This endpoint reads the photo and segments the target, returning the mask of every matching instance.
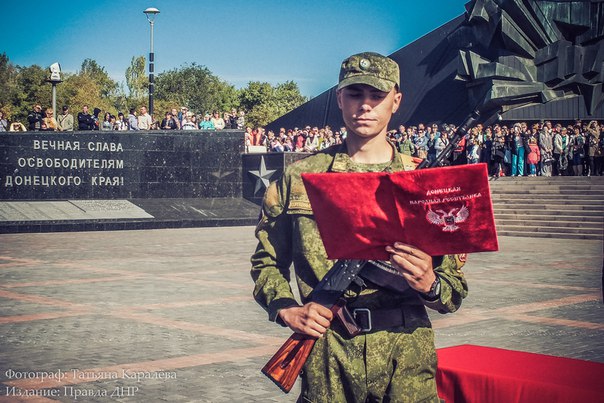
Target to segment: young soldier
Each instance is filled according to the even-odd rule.
[[[388,122],[399,107],[403,95],[399,92],[399,67],[393,60],[375,53],[362,53],[346,58],[341,67],[337,99],[348,134],[345,141],[289,166],[281,179],[269,186],[264,199],[262,216],[255,232],[259,242],[252,259],[252,276],[255,282],[254,297],[269,312],[269,318],[298,332],[318,338],[302,372],[302,395],[300,401],[323,402],[354,402],[377,401],[438,402],[435,379],[436,357],[431,326],[425,306],[443,313],[456,311],[467,294],[467,284],[460,269],[463,264],[457,256],[432,257],[413,246],[398,242],[385,248],[391,255],[390,264],[400,272],[411,288],[403,292],[389,288],[388,282],[366,282],[365,288],[352,287],[345,293],[348,309],[366,313],[362,327],[369,330],[353,337],[349,335],[338,319],[334,320],[330,309],[306,299],[313,288],[335,263],[327,258],[300,175],[304,172],[350,172],[401,171],[415,168],[411,158],[400,153],[387,139]],[[297,304],[289,284],[289,266],[293,262],[303,305]],[[371,326],[366,325],[370,316]]]

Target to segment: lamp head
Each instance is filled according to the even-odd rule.
[[[160,12],[157,8],[153,7],[150,7],[143,11],[146,14],[147,18],[150,23],[153,23],[156,15],[157,14],[161,13]]]
[[[61,70],[60,65],[58,62],[54,62],[49,68],[51,74],[50,75],[49,81],[54,82],[61,82]]]

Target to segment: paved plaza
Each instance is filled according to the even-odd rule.
[[[295,402],[299,385],[287,396],[260,373],[260,369],[291,332],[267,321],[266,313],[253,301],[249,257],[256,246],[252,227],[214,228],[0,235],[0,402],[34,401],[211,402]],[[451,315],[431,314],[439,348],[467,343],[604,362],[604,310],[601,287],[603,242],[599,241],[500,237],[500,252],[471,255],[465,269],[471,291],[459,312]]]

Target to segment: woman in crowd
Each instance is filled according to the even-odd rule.
[[[4,132],[8,131],[8,121],[4,118],[4,114],[1,110],[0,112],[0,132]]]
[[[527,156],[527,160],[529,171],[529,176],[535,177],[537,172],[537,167],[541,158],[540,151],[539,147],[537,143],[537,139],[534,135],[530,135],[528,142],[529,152]]]
[[[540,150],[541,159],[540,164],[540,170],[541,176],[548,177],[552,177],[552,162],[554,161],[553,152],[553,133],[551,125],[551,122],[545,122],[543,126],[539,129],[538,142]]]
[[[192,117],[193,117],[191,113],[189,111],[186,115],[184,120],[182,124],[182,130],[195,130],[197,127],[196,123],[193,121]]]
[[[598,175],[598,171],[596,169],[596,157],[598,153],[598,146],[600,134],[600,129],[596,121],[591,121],[587,127],[586,148],[587,152],[586,157],[587,172],[587,176],[594,176]]]
[[[121,131],[126,131],[130,128],[128,128],[128,123],[123,113],[119,111],[117,120],[115,122],[114,126],[114,130]]]
[[[224,129],[226,124],[224,120],[221,116],[220,118],[220,114],[217,110],[213,112],[213,117],[210,119],[213,124],[213,125],[216,130],[220,130]]]
[[[584,149],[585,145],[585,140],[581,132],[581,128],[578,124],[573,127],[573,134],[570,141],[571,145],[572,159],[572,169],[574,176],[582,176],[583,170]]]
[[[479,162],[480,156],[480,150],[479,152],[480,146],[478,140],[472,136],[468,142],[467,151],[467,156],[468,164],[476,164]]]
[[[46,109],[42,124],[43,130],[50,131],[57,131],[58,126],[56,121],[54,117],[54,112],[53,108],[48,108]]]
[[[107,111],[104,115],[101,125],[100,129],[105,131],[107,130],[111,130],[113,129],[113,125],[111,122],[111,114],[108,112]]]
[[[443,130],[440,136],[437,140],[435,144],[436,154],[437,156],[441,154],[443,150],[447,147],[450,142],[448,132],[447,130]],[[444,158],[440,163],[441,166],[446,166],[450,165],[450,158]]]
[[[566,127],[561,127],[560,132],[555,135],[554,140],[554,159],[556,160],[557,172],[558,177],[562,175],[566,176],[568,168],[569,148],[569,139],[567,129]]]
[[[210,115],[206,113],[203,118],[203,120],[199,122],[199,128],[202,130],[215,130],[215,129],[214,125],[210,119]],[[252,130],[249,128],[248,128],[248,129]]]
[[[524,176],[525,154],[525,144],[524,134],[522,130],[522,126],[517,122],[512,128],[510,142],[512,153],[512,165],[511,176]]]
[[[491,154],[493,162],[493,170],[492,168],[493,177],[498,177],[505,176],[505,172],[504,161],[506,153],[506,140],[502,133],[496,130],[496,136],[492,144],[492,149]]]

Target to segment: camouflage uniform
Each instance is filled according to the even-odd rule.
[[[404,326],[349,337],[335,318],[332,326],[316,343],[302,373],[302,401],[319,402],[350,402],[383,401],[400,402],[438,401],[435,382],[436,358],[432,328],[425,309],[425,305],[442,313],[452,312],[458,309],[467,293],[467,285],[461,269],[463,262],[455,255],[434,258],[435,269],[441,280],[441,295],[435,302],[426,301],[413,289],[398,293],[370,285],[361,291],[346,291],[349,308],[362,307],[372,309],[401,308],[405,321]],[[394,150],[394,160],[385,164],[357,164],[347,155],[345,143],[327,149],[289,166],[280,180],[271,184],[265,194],[261,219],[256,229],[256,236],[260,242],[251,260],[253,267],[251,273],[255,282],[254,297],[268,312],[270,321],[277,321],[279,309],[298,305],[290,287],[290,266],[293,261],[298,286],[303,303],[307,302],[307,298],[313,288],[334,264],[326,255],[300,174],[304,172],[344,172],[397,171],[414,169],[415,165],[407,157]]]

